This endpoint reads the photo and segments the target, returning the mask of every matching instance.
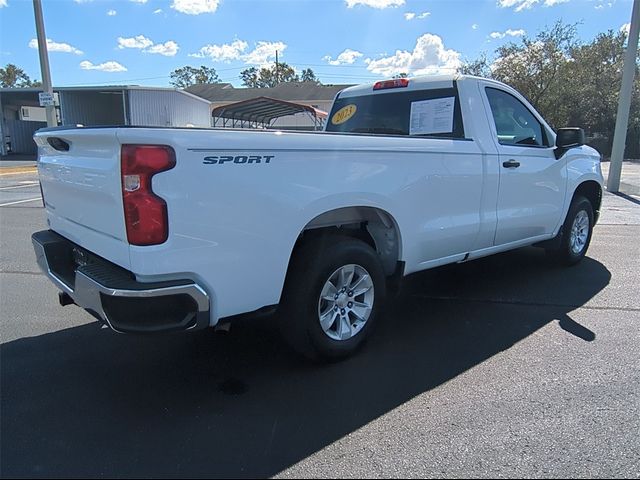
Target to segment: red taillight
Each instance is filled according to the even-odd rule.
[[[165,242],[168,237],[168,225],[167,206],[165,201],[152,192],[152,177],[157,173],[172,169],[175,165],[175,152],[171,147],[158,145],[122,145],[121,154],[121,169],[124,212],[128,242],[133,245],[153,245]]]
[[[405,78],[397,79],[376,82],[373,87],[373,90],[378,90],[396,88],[401,88],[409,86],[409,80]]]

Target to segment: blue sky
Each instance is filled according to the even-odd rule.
[[[265,65],[274,60],[275,50],[279,50],[279,58],[298,69],[312,68],[323,83],[363,83],[390,76],[401,71],[416,74],[451,71],[458,62],[473,59],[483,52],[491,56],[496,47],[525,35],[534,36],[541,29],[559,19],[569,23],[580,22],[578,33],[581,40],[591,40],[600,32],[619,29],[630,20],[632,0],[42,0],[53,83],[57,86],[130,84],[168,86],[170,71],[185,65],[214,67],[222,80],[240,87],[239,74],[246,67]],[[0,0],[0,66],[11,62],[24,69],[31,78],[40,79],[32,0]]]

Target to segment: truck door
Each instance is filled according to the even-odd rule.
[[[487,107],[490,111],[493,121],[491,127],[498,152],[500,176],[497,206],[497,226],[494,244],[501,245],[552,233],[559,222],[562,211],[567,181],[566,166],[562,160],[556,160],[551,134],[547,128],[525,103],[509,92],[486,84],[483,88]]]

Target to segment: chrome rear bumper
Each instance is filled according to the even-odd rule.
[[[144,333],[200,329],[209,326],[210,308],[209,297],[203,288],[191,280],[148,283],[138,282],[132,273],[89,252],[51,230],[46,230],[32,234],[33,244],[39,266],[57,287],[71,298],[75,304],[83,308],[117,332],[126,333]]]

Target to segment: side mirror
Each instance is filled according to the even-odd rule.
[[[555,155],[558,160],[568,149],[581,146],[586,143],[584,129],[577,127],[558,128],[556,139],[556,146]]]

